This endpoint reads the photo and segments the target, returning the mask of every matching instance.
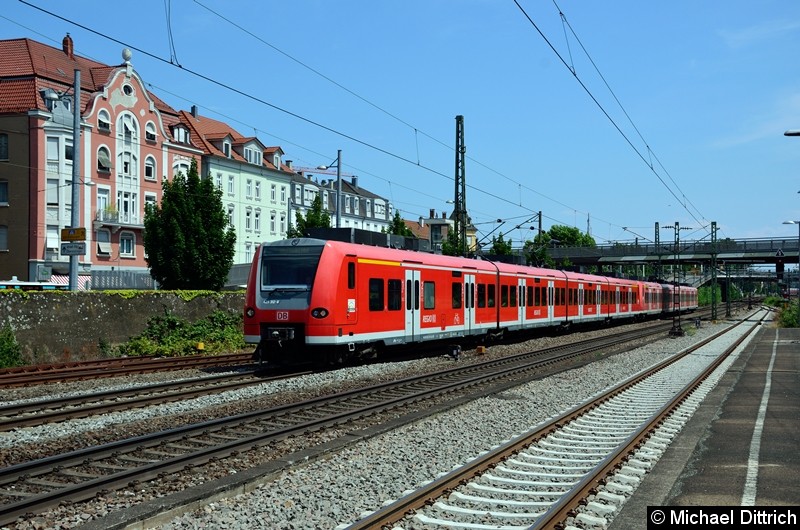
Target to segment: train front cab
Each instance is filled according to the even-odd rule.
[[[262,244],[254,257],[249,277],[244,310],[244,334],[246,343],[258,344],[253,356],[259,361],[294,361],[304,350],[309,314],[315,314],[321,318],[327,315],[314,310],[309,311],[314,283],[319,271],[318,267],[325,241],[302,238]]]

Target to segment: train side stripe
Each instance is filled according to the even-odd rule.
[[[400,262],[383,260],[373,259],[362,258],[358,258],[358,263],[369,264],[381,265],[394,266],[400,266]]]

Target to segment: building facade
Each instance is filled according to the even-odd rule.
[[[237,237],[234,258],[234,264],[251,263],[257,244],[286,238],[289,220],[289,197],[293,172],[283,161],[284,154],[282,148],[265,146],[255,137],[244,137],[226,123],[199,115],[196,106],[190,112],[180,111],[181,123],[187,126],[190,139],[203,153],[199,170],[202,177],[211,179],[222,192],[223,208],[227,211],[230,224],[234,227]]]
[[[67,34],[60,50],[25,38],[0,41],[0,131],[4,136],[0,143],[6,145],[7,159],[0,158],[0,189],[5,189],[6,201],[0,211],[0,232],[6,232],[5,247],[0,250],[0,278],[16,277],[24,281],[53,281],[63,284],[69,272],[69,256],[61,253],[61,230],[72,227],[72,209],[78,207],[78,226],[86,229],[86,253],[78,257],[81,284],[92,270],[147,270],[142,235],[145,203],[161,201],[161,182],[201,153],[195,148],[174,138],[168,123],[177,121],[177,112],[147,90],[142,79],[130,64],[130,51],[123,51],[123,64],[109,66],[75,55],[72,38]],[[72,205],[73,165],[77,159],[78,204]],[[78,141],[74,129],[74,112],[80,112]],[[75,80],[80,77],[80,101],[75,101]]]
[[[315,199],[319,194],[324,209],[330,214],[332,228],[354,228],[377,232],[388,231],[394,212],[391,202],[387,199],[375,194],[359,185],[357,176],[342,176],[340,190],[335,173],[317,171],[313,173],[303,170],[298,170],[292,180],[291,211],[291,222],[295,224],[296,212],[306,216]],[[337,194],[339,198],[339,218],[340,226],[336,226],[337,212]]]
[[[71,257],[62,251],[62,229],[85,228],[85,253],[78,257],[79,288],[86,288],[92,274],[136,274],[149,279],[143,239],[145,205],[161,203],[163,182],[180,172],[187,173],[193,159],[197,159],[201,177],[212,179],[222,192],[222,201],[237,236],[234,264],[249,263],[259,242],[284,239],[297,211],[305,215],[318,194],[334,220],[337,211],[335,178],[321,181],[296,173],[280,147],[263,145],[257,137],[245,137],[227,124],[198,114],[197,109],[178,111],[147,90],[145,82],[131,64],[131,52],[123,49],[122,62],[114,67],[75,55],[73,39],[67,34],[60,49],[28,39],[0,40],[0,280],[40,281],[67,284]],[[388,228],[393,212],[389,201],[360,187],[355,176],[342,181],[341,210],[342,225],[377,231]],[[78,203],[73,205],[72,181],[78,182]],[[80,101],[75,101],[75,77],[80,79]],[[74,112],[80,113],[79,133],[75,135]],[[78,209],[78,227],[72,226],[73,207]]]

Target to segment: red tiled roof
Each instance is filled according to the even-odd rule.
[[[75,54],[69,55],[64,49],[60,49],[26,38],[18,39],[0,40],[0,79],[7,81],[26,78],[35,79],[37,92],[25,97],[16,92],[20,85],[8,86],[8,93],[0,93],[0,112],[20,112],[19,105],[23,100],[31,105],[24,110],[37,108],[46,109],[38,90],[45,88],[52,88],[58,92],[66,92],[74,83],[74,70],[81,70],[81,91],[82,109],[86,109],[94,93],[100,92],[110,80],[111,76],[121,66],[110,66]],[[156,107],[163,113],[177,114],[177,112],[159,98],[148,92],[154,101]]]
[[[256,142],[263,147],[260,140],[256,137],[245,137],[226,123],[204,116],[195,117],[192,113],[185,111],[180,111],[181,122],[189,127],[191,131],[190,138],[196,146],[209,155],[228,158],[213,142],[227,137],[231,138],[233,145],[239,146],[251,142]],[[291,173],[291,169],[284,165],[280,168],[276,168],[269,157],[263,157],[262,163],[265,167]],[[245,161],[244,157],[232,149],[230,158],[241,162]]]
[[[36,80],[32,78],[26,79],[0,79],[0,113],[23,113],[29,110],[37,107],[37,99]]]
[[[426,224],[421,226],[419,222],[415,221],[411,221],[404,219],[403,220],[405,224],[412,232],[415,236],[421,239],[430,240],[430,226]]]

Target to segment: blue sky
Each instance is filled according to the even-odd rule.
[[[505,0],[296,0],[288,1],[202,0],[145,0],[134,2],[25,0],[133,48],[132,64],[153,92],[179,110],[198,105],[201,114],[228,122],[244,135],[256,135],[267,145],[280,145],[296,166],[329,165],[341,148],[344,174],[358,175],[360,185],[391,200],[405,218],[427,217],[430,209],[450,212],[454,189],[455,115],[464,115],[468,212],[482,233],[502,233],[516,245],[533,236],[531,218],[541,210],[545,230],[555,223],[589,230],[597,242],[654,238],[654,223],[689,227],[681,239],[707,238],[709,222],[717,221],[720,238],[797,237],[797,228],[781,222],[800,219],[800,137],[784,137],[786,129],[800,129],[800,1],[727,1],[616,2]],[[1,0],[0,39],[27,37],[58,47],[67,31],[73,36],[76,52],[108,64],[120,64],[123,45],[14,0]],[[672,231],[664,230],[660,237],[672,240]]]

